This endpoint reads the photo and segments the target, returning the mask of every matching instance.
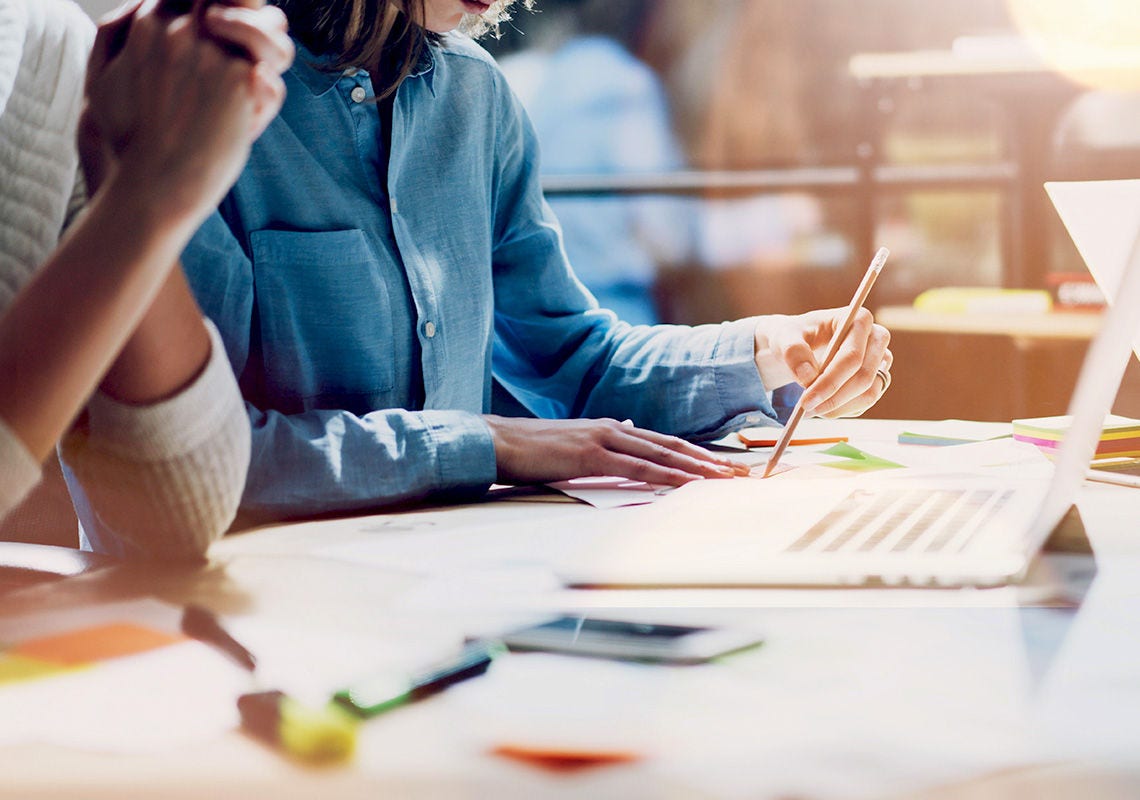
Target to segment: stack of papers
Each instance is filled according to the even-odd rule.
[[[1103,459],[1140,458],[1140,420],[1111,415],[1106,418],[1094,459],[1098,461]],[[1051,458],[1055,455],[1071,424],[1071,416],[1057,416],[1017,420],[1013,420],[1013,436],[1016,440],[1034,444]]]

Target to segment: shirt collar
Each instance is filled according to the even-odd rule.
[[[327,67],[334,60],[332,55],[316,55],[299,42],[295,41],[297,52],[291,71],[309,90],[315,96],[322,96],[332,89],[343,75],[342,71],[331,70]],[[435,58],[432,45],[428,44],[421,52],[415,66],[406,78],[423,78],[430,93],[434,96],[434,74]]]

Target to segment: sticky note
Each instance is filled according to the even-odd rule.
[[[54,663],[18,655],[0,656],[0,685],[38,679],[69,671],[67,667]]]
[[[771,427],[753,427],[740,430],[736,433],[741,442],[750,447],[774,447],[777,443],[783,429]],[[824,444],[847,441],[848,437],[844,435],[811,434],[809,431],[793,437],[789,440],[788,446],[800,446]]]
[[[822,451],[826,454],[838,456],[846,460],[822,464],[822,466],[853,471],[870,471],[888,469],[905,468],[903,465],[875,456],[847,443],[841,443]]]
[[[25,641],[10,650],[9,655],[17,655],[61,665],[78,665],[138,654],[184,641],[183,637],[128,623],[113,623]]]
[[[641,759],[641,755],[635,752],[623,750],[593,749],[584,749],[572,747],[554,747],[536,746],[514,743],[504,743],[493,748],[492,752],[497,755],[523,762],[554,772],[569,772],[594,767],[634,762]]]

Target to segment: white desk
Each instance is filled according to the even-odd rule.
[[[978,591],[810,590],[564,591],[540,567],[564,543],[547,521],[572,514],[585,529],[596,510],[569,503],[503,502],[272,527],[228,538],[214,548],[211,566],[200,569],[137,568],[98,573],[6,597],[5,614],[152,594],[174,603],[204,601],[236,622],[256,621],[381,638],[397,653],[491,631],[554,609],[631,609],[665,619],[762,626],[768,638],[765,646],[712,665],[693,668],[627,668],[607,662],[565,660],[549,673],[531,668],[533,656],[510,656],[490,674],[366,723],[356,761],[343,769],[302,769],[237,732],[179,751],[143,756],[101,755],[33,745],[0,748],[0,796],[26,798],[373,797],[622,798],[753,797],[1137,797],[1140,788],[1140,490],[1087,484],[1079,504],[1100,568],[1078,608],[1067,607],[1063,592],[1031,588]],[[596,733],[600,743],[637,743],[642,760],[558,774],[490,752],[496,743],[560,731]],[[383,541],[385,566],[352,564],[329,557],[329,547]],[[859,420],[858,429],[892,439],[898,423]],[[1088,570],[1088,557],[1049,557],[1054,566]],[[261,658],[320,658],[311,652],[260,653]],[[534,684],[543,674],[557,676],[548,688]]]

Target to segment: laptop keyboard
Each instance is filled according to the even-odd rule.
[[[846,553],[896,552],[903,553],[961,552],[966,549],[978,531],[1006,505],[1013,496],[1013,490],[966,489],[958,490],[924,489],[889,489],[873,491],[858,490],[850,494],[787,548],[787,552]]]

